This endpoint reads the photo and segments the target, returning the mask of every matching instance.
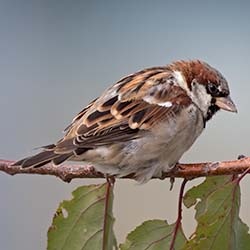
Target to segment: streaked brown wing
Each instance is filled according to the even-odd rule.
[[[20,160],[14,164],[24,167],[39,167],[51,161],[55,164],[59,164],[71,158],[75,155],[80,155],[93,148],[103,145],[111,145],[115,143],[132,140],[141,137],[156,125],[165,120],[166,121],[175,116],[185,107],[191,103],[191,99],[187,96],[185,91],[178,85],[169,67],[154,67],[138,72],[122,79],[103,93],[101,97],[93,101],[80,112],[66,129],[66,133],[63,139],[56,143],[44,147],[43,151],[33,156]]]
[[[53,151],[57,153],[68,153],[73,151],[77,153],[77,149],[80,153],[79,147],[85,153],[84,149],[94,148],[101,145],[108,145],[130,140],[141,137],[145,132],[160,122],[174,116],[184,108],[192,102],[183,89],[176,85],[175,80],[168,69],[165,67],[157,67],[139,72],[122,79],[109,89],[100,97],[87,106],[73,121],[69,127],[65,136],[62,140],[57,143]]]

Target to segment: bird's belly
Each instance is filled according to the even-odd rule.
[[[188,150],[197,138],[201,133],[204,127],[203,118],[199,111],[193,108],[191,112],[186,111],[181,114],[178,118],[171,120],[165,123],[160,124],[156,127],[154,129],[150,135],[136,140],[127,145],[127,147],[130,152],[126,160],[133,165],[137,165],[143,162],[152,161],[160,163],[165,166],[165,170],[168,170],[179,161],[180,157]]]
[[[162,171],[170,171],[179,160],[183,154],[187,151],[202,131],[204,126],[202,115],[198,111],[193,108],[193,113],[188,111],[183,112],[183,114],[169,121],[165,122],[164,121],[142,137],[125,143],[113,145],[109,147],[101,147],[95,150],[96,157],[91,156],[92,159],[96,159],[94,163],[97,169],[105,173],[114,174],[122,176],[127,175],[135,172],[138,180],[142,182],[149,180],[153,176],[157,176],[161,175]]]

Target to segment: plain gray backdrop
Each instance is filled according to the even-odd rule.
[[[206,130],[188,153],[183,157],[182,162],[214,161],[236,159],[239,154],[249,155],[249,103],[250,86],[249,82],[250,62],[250,1],[114,1],[18,0],[0,0],[0,110],[1,114],[0,131],[0,158],[16,160],[33,153],[33,148],[58,140],[62,135],[61,131],[65,128],[77,112],[106,88],[124,76],[146,67],[163,65],[179,59],[199,59],[204,60],[221,71],[229,82],[233,98],[239,110],[237,115],[224,112],[220,112],[208,125]],[[60,200],[71,198],[71,192],[77,186],[100,181],[78,180],[67,184],[54,177],[21,175],[12,177],[0,172],[0,248],[6,250],[41,250],[46,248],[46,233]],[[180,182],[176,181],[174,190],[170,193],[168,180],[163,181],[155,180],[141,186],[132,181],[118,180],[115,189],[114,213],[116,217],[115,229],[119,241],[123,241],[127,233],[146,219],[161,218],[173,222],[176,216],[177,198]],[[242,183],[242,195],[241,217],[250,225],[249,209],[250,205],[249,186],[250,178],[246,177]],[[187,232],[191,233],[195,226],[192,210],[184,210],[184,221]],[[188,183],[189,188],[202,179]]]

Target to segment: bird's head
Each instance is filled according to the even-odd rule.
[[[206,63],[198,60],[192,61],[179,61],[172,64],[171,66],[175,76],[178,80],[179,85],[187,91],[187,93],[192,100],[199,108],[203,113],[204,118],[207,122],[219,109],[232,112],[237,112],[237,109],[230,96],[230,92],[228,84],[226,80],[220,72]]]

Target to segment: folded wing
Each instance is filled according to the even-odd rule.
[[[179,113],[183,108],[191,103],[191,99],[186,95],[184,90],[176,84],[176,80],[173,76],[171,71],[166,67],[156,67],[141,71],[120,80],[110,88],[104,92],[102,96],[92,102],[78,114],[72,122],[67,128],[64,138],[54,144],[46,146],[42,152],[34,156],[22,160],[15,163],[15,165],[22,165],[22,167],[39,167],[51,161],[57,165],[68,159],[84,154],[88,150],[94,149],[99,146],[110,145],[136,139],[141,137],[157,124]]]

